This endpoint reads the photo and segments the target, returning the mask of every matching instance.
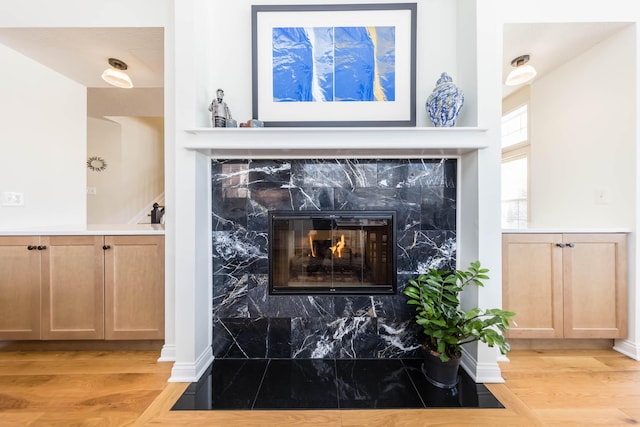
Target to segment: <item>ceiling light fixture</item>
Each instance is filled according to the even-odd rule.
[[[510,72],[505,82],[506,86],[514,86],[518,85],[523,84],[531,80],[535,77],[537,73],[534,67],[530,65],[524,65],[529,61],[530,57],[529,55],[523,55],[516,58],[511,61],[511,66],[516,67],[515,69]]]
[[[102,74],[102,79],[106,82],[114,86],[122,88],[132,88],[133,86],[132,82],[130,78],[124,71],[128,68],[127,64],[120,60],[113,58],[109,58],[108,61],[111,67],[106,69]]]

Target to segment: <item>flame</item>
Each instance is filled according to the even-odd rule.
[[[309,242],[311,250],[311,257],[316,257],[316,255],[313,243],[313,237],[318,235],[316,230],[311,230],[308,235],[309,239]]]
[[[346,246],[344,234],[342,234],[340,240],[334,245],[329,248],[334,256],[341,258],[344,247]],[[311,230],[308,235],[310,248],[311,248],[311,252],[310,257],[316,257],[316,252],[313,243],[313,238],[317,236],[318,232],[315,230]]]
[[[342,234],[340,240],[334,245],[330,247],[330,249],[333,255],[336,255],[337,252],[337,257],[340,258],[342,257],[342,252],[345,246],[345,241],[344,234]]]

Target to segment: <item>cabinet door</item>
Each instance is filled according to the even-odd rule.
[[[105,300],[106,308],[105,319],[106,323],[105,338],[109,340],[160,339],[164,338],[164,236],[105,236],[105,245],[110,248],[105,251]]]
[[[36,236],[18,236],[14,237],[0,237],[0,340],[35,340],[40,339],[40,311],[40,251],[36,250],[40,239]]]
[[[564,265],[564,338],[625,338],[627,333],[627,261],[626,234],[565,234],[564,241],[567,245],[563,251]]]
[[[51,236],[41,238],[41,243],[46,249],[42,250],[42,338],[48,340],[87,339],[104,339],[104,271],[103,240],[102,236]]]
[[[563,333],[562,269],[562,249],[557,245],[562,243],[562,234],[503,234],[503,309],[515,312],[514,321],[505,335],[510,338],[561,338]]]

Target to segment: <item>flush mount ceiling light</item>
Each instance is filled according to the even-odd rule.
[[[106,82],[114,86],[122,88],[132,88],[133,86],[132,82],[130,78],[124,71],[128,68],[127,64],[120,60],[113,58],[109,58],[108,61],[111,67],[106,69],[102,74],[102,79]]]
[[[511,66],[516,67],[515,69],[510,72],[506,80],[505,84],[508,86],[514,86],[519,85],[525,83],[529,81],[535,77],[537,73],[534,67],[530,65],[526,65],[530,58],[530,55],[523,55],[516,58],[511,61]]]

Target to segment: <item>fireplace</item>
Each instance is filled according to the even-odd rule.
[[[410,357],[419,355],[418,331],[413,320],[414,311],[401,291],[409,279],[429,268],[452,268],[456,265],[457,159],[437,158],[412,159],[214,159],[211,164],[212,264],[213,282],[212,321],[212,345],[215,358],[275,358],[290,359],[343,358],[364,359]],[[270,267],[273,254],[272,238],[288,241],[295,239],[297,229],[298,248],[291,244],[280,261],[284,277],[290,276],[293,256],[307,253],[313,248],[317,253],[340,242],[344,230],[344,245],[351,247],[352,259],[357,259],[356,252],[365,253],[366,246],[355,247],[363,233],[375,234],[376,242],[386,243],[385,253],[394,264],[387,264],[391,275],[391,282],[374,282],[370,273],[366,282],[353,285],[354,267],[317,272],[309,276],[315,286],[277,286],[275,293],[270,284],[276,269]],[[361,262],[361,270],[374,269],[370,264]],[[282,231],[280,236],[273,235],[272,227]],[[274,215],[289,222],[273,222]],[[317,230],[317,235],[309,241],[309,232]],[[306,268],[301,261],[297,271]],[[334,280],[325,281],[332,273]],[[299,219],[298,230],[293,224]]]
[[[395,211],[315,211],[311,212],[271,211],[269,215],[269,294],[396,294]]]

